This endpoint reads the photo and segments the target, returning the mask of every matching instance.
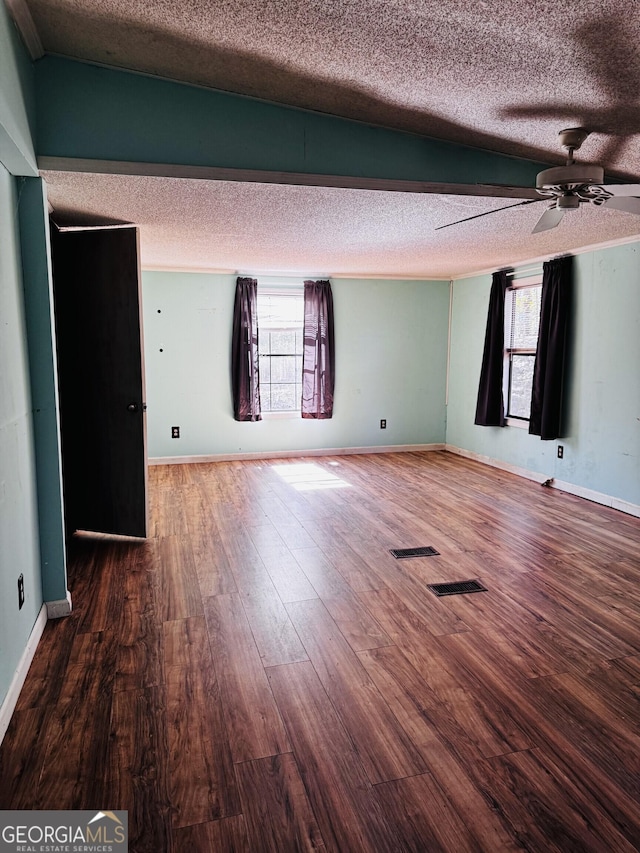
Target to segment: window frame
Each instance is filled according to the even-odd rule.
[[[527,347],[511,347],[512,300],[514,292],[529,288],[542,288],[542,272],[519,279],[511,278],[505,294],[504,321],[504,349],[503,372],[503,398],[505,402],[505,425],[528,429],[531,418],[510,414],[513,356],[526,356],[535,358],[537,351],[537,340],[535,348]]]
[[[257,301],[259,336],[258,356],[260,365],[263,358],[271,358],[271,354],[267,355],[260,352],[260,343],[263,334],[273,331],[286,331],[299,328],[303,336],[304,329],[304,286],[302,282],[288,283],[270,283],[262,285],[258,281],[258,296]],[[260,296],[278,296],[290,298],[299,298],[302,306],[301,313],[301,326],[261,327],[260,320]],[[301,417],[301,395],[296,409],[271,410],[265,408],[261,392],[261,407],[263,419],[288,419]],[[271,371],[269,382],[264,381],[260,370],[260,383],[261,391],[266,386],[271,386]],[[300,376],[296,386],[302,384],[302,371],[300,368]],[[305,345],[302,337],[302,350]],[[303,357],[301,351],[299,359]]]

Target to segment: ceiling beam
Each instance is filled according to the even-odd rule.
[[[443,195],[459,194],[471,196],[540,200],[540,196],[535,189],[496,185],[430,182],[337,175],[320,175],[309,173],[284,172],[195,166],[141,162],[95,160],[60,157],[39,156],[38,167],[43,172],[60,172],[176,178],[209,181],[232,181],[250,183],[268,183],[373,190],[389,192],[428,193]]]

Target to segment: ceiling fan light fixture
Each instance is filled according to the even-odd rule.
[[[577,195],[568,194],[564,195],[561,195],[557,198],[556,207],[564,211],[578,209],[581,201]]]

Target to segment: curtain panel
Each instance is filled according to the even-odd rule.
[[[315,281],[305,280],[304,285],[304,335],[302,381],[302,406],[301,413],[303,418],[326,419],[332,418],[335,374],[334,325],[332,293],[329,280]]]
[[[530,434],[539,435],[542,440],[553,440],[561,436],[562,403],[565,368],[565,355],[568,323],[571,301],[573,257],[569,256],[544,262],[539,333],[534,369],[529,430]]]
[[[491,288],[488,313],[475,419],[475,425],[505,427],[503,390],[504,338],[504,314],[505,296],[508,283],[506,270],[494,272]]]
[[[237,277],[233,319],[231,365],[234,418],[238,421],[261,421],[259,378],[258,327],[257,306],[257,279]]]

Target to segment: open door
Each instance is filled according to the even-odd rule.
[[[67,533],[82,530],[145,537],[147,533],[147,497],[146,424],[140,302],[140,275],[137,228],[60,231],[53,224],[51,230],[55,317],[58,361],[63,477]]]

